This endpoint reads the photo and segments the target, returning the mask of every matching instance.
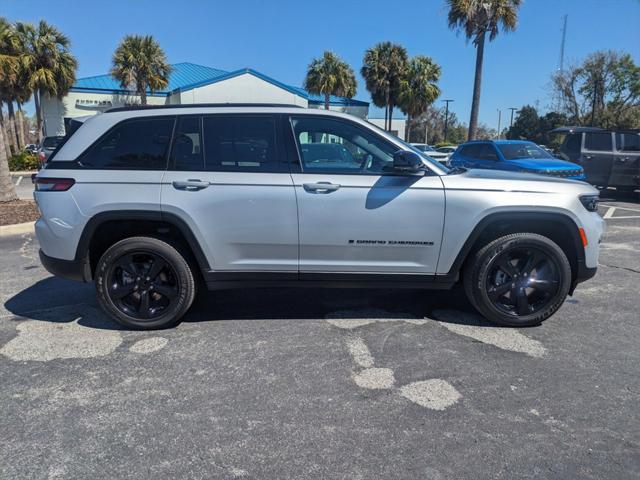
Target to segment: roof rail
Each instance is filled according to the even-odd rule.
[[[263,103],[196,103],[194,104],[184,104],[162,105],[134,105],[122,107],[116,107],[105,110],[105,113],[142,110],[169,109],[190,108],[213,107],[223,108],[226,107],[266,107],[305,108],[299,105],[291,104]]]

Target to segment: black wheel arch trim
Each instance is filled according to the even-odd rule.
[[[476,242],[488,227],[493,224],[498,224],[513,221],[543,221],[560,222],[567,228],[571,235],[572,241],[576,254],[578,272],[571,272],[578,281],[583,279],[591,278],[593,274],[589,276],[586,272],[587,268],[585,264],[585,253],[579,231],[579,227],[572,218],[562,213],[550,212],[530,212],[510,211],[508,212],[496,212],[488,215],[481,220],[474,228],[461,249],[458,253],[449,271],[445,274],[437,277],[440,281],[448,282],[457,280],[460,271],[465,261],[472,250]]]
[[[130,220],[155,221],[167,223],[179,230],[187,242],[196,259],[199,266],[203,271],[209,270],[209,263],[200,245],[190,227],[178,216],[172,213],[157,211],[131,210],[121,210],[117,211],[112,211],[102,212],[95,215],[86,223],[77,246],[75,257],[75,261],[88,263],[89,249],[93,236],[99,226],[108,221],[121,220]]]

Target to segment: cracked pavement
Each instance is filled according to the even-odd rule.
[[[608,220],[597,277],[582,285],[556,315],[539,327],[506,330],[488,325],[465,303],[461,292],[279,289],[222,291],[203,295],[179,328],[155,332],[125,331],[107,319],[97,307],[92,286],[50,277],[37,262],[37,240],[30,234],[0,238],[0,433],[0,478],[109,478],[331,479],[634,478],[640,477],[640,325],[638,321],[640,272],[640,203],[612,201],[616,208]]]

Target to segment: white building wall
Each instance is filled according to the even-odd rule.
[[[392,119],[391,126],[391,132],[398,137],[403,140],[405,140],[405,133],[406,119]],[[368,121],[373,124],[380,128],[384,129],[384,118],[369,118]]]
[[[249,73],[241,75],[187,91],[181,93],[181,103],[278,103],[299,105],[307,108],[307,100],[302,97],[263,80]]]

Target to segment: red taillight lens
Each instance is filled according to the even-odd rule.
[[[42,178],[36,177],[35,182],[35,187],[36,191],[67,191],[75,184],[75,180],[71,178]]]
[[[38,157],[40,161],[40,162],[44,162],[46,160],[46,156],[44,152],[40,151],[42,152],[39,152]]]

